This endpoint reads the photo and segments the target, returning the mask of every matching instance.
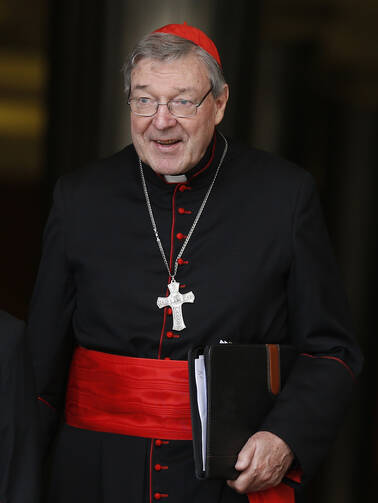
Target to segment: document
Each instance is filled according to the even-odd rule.
[[[202,438],[202,456],[203,470],[205,470],[206,456],[206,447],[207,425],[207,394],[206,373],[204,355],[199,355],[195,360],[195,379],[197,391],[197,398],[199,417],[200,415]]]

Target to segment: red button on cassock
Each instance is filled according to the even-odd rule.
[[[154,469],[157,471],[163,470],[167,470],[168,468],[168,466],[166,465],[155,464]]]
[[[155,441],[155,446],[159,447],[160,446],[162,445],[162,440],[158,439],[156,440]]]
[[[179,265],[189,264],[188,263],[188,261],[184,260],[181,258],[180,257],[177,261]]]
[[[179,208],[178,209],[178,213],[182,215],[185,214],[190,214],[193,212],[189,210],[185,210],[185,209],[181,207]]]
[[[174,332],[168,331],[166,334],[167,338],[178,338],[181,336],[177,334],[172,333]]]
[[[167,310],[167,314],[170,315],[172,315],[172,308],[169,307]]]
[[[182,193],[183,192],[186,190],[191,190],[191,187],[190,187],[186,185],[181,185],[179,189]]]
[[[156,500],[160,500],[162,498],[167,498],[168,496],[168,494],[160,493],[155,493],[154,495],[154,499]]]
[[[181,240],[187,237],[187,236],[181,233],[177,233],[176,236],[177,239]]]

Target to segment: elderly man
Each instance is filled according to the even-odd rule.
[[[281,481],[294,485],[310,479],[339,426],[361,358],[353,338],[347,306],[325,228],[313,179],[306,171],[269,154],[229,142],[216,128],[222,120],[229,95],[216,46],[201,30],[185,25],[168,25],[145,37],[135,48],[125,68],[125,88],[131,110],[132,144],[113,156],[61,178],[56,185],[53,207],[45,230],[43,255],[31,306],[28,335],[39,397],[42,451],[50,454],[51,471],[46,500],[51,503],[108,502],[150,502],[161,499],[179,503],[294,502],[294,489]],[[236,468],[240,473],[235,481],[199,480],[195,478],[188,403],[187,357],[190,346],[218,343],[222,341],[249,344],[282,343],[294,345],[300,353],[288,381],[258,433],[253,434],[239,454]]]

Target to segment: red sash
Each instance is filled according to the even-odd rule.
[[[68,382],[65,409],[65,418],[68,425],[83,429],[135,436],[172,440],[192,440],[192,434],[189,393],[188,366],[186,361],[150,359],[120,356],[86,349],[78,346],[73,357]],[[294,490],[283,483],[269,490],[248,494],[249,503],[294,503]]]
[[[192,440],[189,392],[188,387],[188,367],[186,361],[163,360],[128,357],[99,352],[79,347],[74,353],[69,376],[66,399],[65,414],[67,424],[84,429],[152,438],[162,438],[176,440]]]

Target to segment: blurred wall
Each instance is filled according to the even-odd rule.
[[[47,35],[46,31],[47,13],[46,0],[0,0],[0,204],[1,226],[0,253],[0,309],[6,310],[19,317],[25,317],[29,298],[32,290],[36,267],[39,259],[41,230],[44,215],[42,209],[43,191],[42,186],[44,173],[46,112],[45,101],[47,66]]]

